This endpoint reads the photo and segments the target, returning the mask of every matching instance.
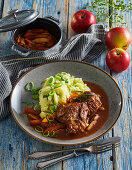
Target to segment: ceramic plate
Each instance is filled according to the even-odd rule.
[[[17,123],[26,133],[39,140],[50,143],[54,144],[63,145],[75,145],[84,143],[92,141],[102,136],[108,132],[115,124],[119,117],[121,113],[122,107],[122,97],[121,92],[117,84],[111,76],[107,73],[97,67],[90,64],[84,62],[74,61],[61,61],[57,62],[53,62],[38,66],[27,72],[17,81],[13,89],[10,99],[10,104],[11,110],[13,117]],[[31,94],[25,91],[24,87],[28,82],[32,81],[35,83],[35,87],[39,87],[41,82],[46,78],[50,76],[54,75],[61,72],[66,72],[77,77],[79,77],[86,81],[89,81],[95,83],[99,85],[104,89],[108,96],[109,104],[109,117],[108,119],[103,126],[103,127],[90,136],[79,139],[69,140],[61,140],[52,138],[44,137],[40,134],[38,133],[30,126],[26,115],[23,114],[24,110],[24,104],[22,104],[22,101],[31,101]]]

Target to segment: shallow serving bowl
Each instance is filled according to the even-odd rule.
[[[74,61],[59,61],[55,62],[54,62],[38,66],[25,73],[16,83],[13,89],[10,99],[10,104],[12,115],[16,122],[26,133],[39,140],[50,143],[54,144],[63,145],[75,145],[84,143],[92,141],[104,135],[114,126],[118,119],[121,113],[123,103],[122,96],[121,92],[118,85],[110,75],[99,68],[90,64],[84,62]],[[35,87],[39,87],[41,82],[46,78],[50,76],[54,75],[61,72],[67,72],[76,77],[80,77],[81,78],[85,81],[87,81],[95,83],[99,85],[104,89],[108,96],[109,104],[109,117],[107,121],[105,123],[102,128],[101,128],[93,134],[87,137],[71,140],[61,140],[52,138],[44,137],[40,134],[38,133],[30,126],[26,115],[23,114],[24,110],[24,104],[22,104],[22,101],[31,101],[31,94],[25,91],[24,87],[28,82],[32,81],[35,83]]]

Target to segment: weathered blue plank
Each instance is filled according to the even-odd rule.
[[[123,99],[124,105],[123,110],[118,122],[117,123],[114,128],[114,135],[122,136],[121,137],[121,147],[116,151],[115,156],[116,161],[114,165],[115,168],[122,170],[131,170],[132,168],[132,60],[128,69],[121,73],[113,73],[113,75],[120,87],[123,95]],[[125,21],[127,22],[127,25],[123,27],[126,27],[130,32],[132,36],[132,11],[126,15]],[[131,57],[132,55],[132,42],[127,51],[130,55]]]

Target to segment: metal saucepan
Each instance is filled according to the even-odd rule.
[[[55,52],[59,50],[61,46],[62,40],[62,24],[59,22],[60,21],[51,16],[48,16],[44,18],[37,18],[36,20],[29,24],[25,26],[19,28],[13,31],[12,34],[13,43],[12,50],[19,54],[19,55],[26,56],[30,55],[31,53],[40,52],[45,52],[49,54],[53,52]],[[40,51],[30,50],[25,48],[17,44],[16,40],[17,40],[18,35],[22,34],[24,32],[29,29],[33,29],[34,28],[42,28],[48,30],[50,34],[51,33],[57,40],[57,43],[53,46],[50,48],[46,50],[38,50]]]

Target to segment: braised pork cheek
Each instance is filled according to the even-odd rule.
[[[88,91],[80,95],[76,98],[73,98],[71,102],[69,103],[63,104],[59,106],[56,113],[57,119],[59,121],[65,124],[67,133],[71,134],[75,134],[79,132],[81,132],[85,133],[85,130],[86,128],[89,124],[90,119],[96,114],[97,110],[101,107],[102,103],[101,104],[100,96],[92,92],[88,92]]]

